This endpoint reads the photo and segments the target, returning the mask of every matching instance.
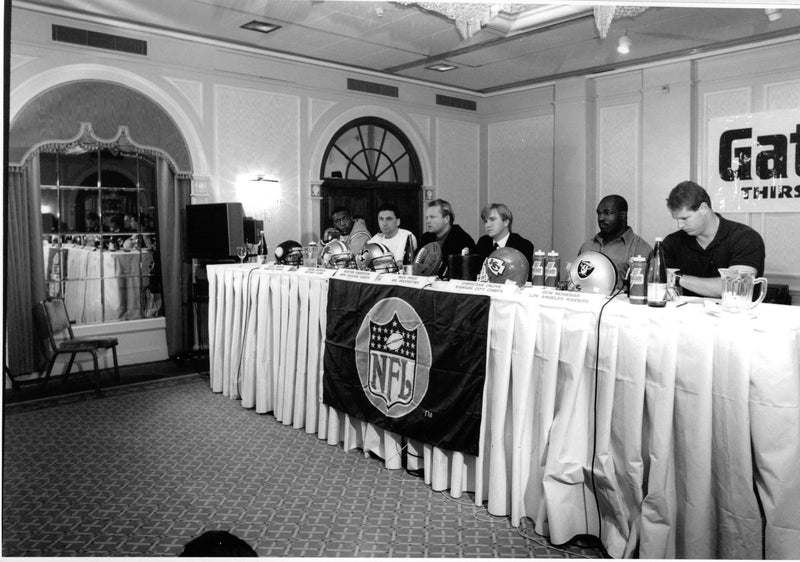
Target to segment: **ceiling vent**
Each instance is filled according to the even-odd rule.
[[[477,105],[475,101],[469,100],[448,96],[437,94],[436,97],[436,104],[465,110],[476,111]]]
[[[356,91],[380,95],[390,97],[398,98],[398,88],[393,86],[353,79],[348,78],[347,85],[348,90]]]
[[[52,25],[52,39],[56,41],[91,47],[147,56],[147,43],[146,41],[75,28],[59,25]]]

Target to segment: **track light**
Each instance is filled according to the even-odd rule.
[[[617,50],[620,54],[628,54],[630,51],[631,41],[630,37],[626,34],[620,37],[618,41],[618,45]]]

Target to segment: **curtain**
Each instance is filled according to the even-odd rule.
[[[159,242],[166,326],[166,334],[168,354],[172,357],[188,355],[192,346],[193,332],[192,325],[193,319],[190,299],[191,263],[184,257],[182,236],[185,207],[189,199],[190,187],[190,180],[177,177],[172,171],[164,158],[158,158],[157,166],[158,182],[157,186]]]
[[[6,213],[4,224],[4,245],[6,250],[4,309],[6,325],[6,365],[12,377],[38,370],[44,358],[35,334],[32,310],[35,303],[45,298],[45,279],[42,250],[41,200],[39,186],[39,157],[35,153],[21,166],[9,166],[7,174]]]

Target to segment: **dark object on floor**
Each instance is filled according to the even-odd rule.
[[[784,284],[770,284],[768,286],[767,293],[764,300],[765,303],[792,305],[792,300],[788,285]]]
[[[117,338],[75,338],[64,301],[60,298],[48,298],[36,304],[33,312],[38,338],[45,343],[49,357],[47,362],[46,371],[42,384],[46,385],[58,355],[69,354],[70,358],[63,374],[64,380],[68,377],[77,353],[90,353],[93,358],[96,391],[100,392],[100,370],[98,364],[98,350],[112,350],[115,379],[119,381],[119,373],[116,349],[118,342]]]
[[[243,540],[227,531],[213,530],[203,533],[186,544],[183,551],[178,557],[256,557],[258,556],[254,549]]]
[[[419,478],[424,479],[424,468],[414,469],[410,469],[406,468],[406,470],[407,474],[411,475],[411,476]]]

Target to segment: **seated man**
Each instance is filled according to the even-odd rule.
[[[420,240],[421,247],[433,241],[440,243],[445,264],[448,255],[463,255],[466,248],[466,254],[476,254],[476,247],[474,241],[460,226],[454,223],[454,214],[451,206],[448,202],[441,199],[437,199],[428,203],[425,219],[427,232],[423,234]]]
[[[531,242],[516,233],[511,232],[513,217],[509,208],[504,204],[493,203],[483,208],[480,215],[487,234],[479,238],[476,246],[478,255],[483,259],[487,258],[496,248],[507,247],[518,250],[524,255],[530,267],[533,258],[534,246]],[[528,277],[530,281],[531,271],[529,266]]]
[[[749,226],[726,219],[712,210],[710,198],[704,188],[692,181],[684,181],[672,189],[666,202],[672,216],[677,222],[679,230],[668,235],[663,242],[664,253],[667,267],[680,269],[675,282],[683,288],[685,295],[693,296],[720,297],[722,293],[722,282],[718,268],[727,268],[762,276],[765,262],[765,247],[762,237]]]
[[[345,243],[350,250],[354,255],[359,253],[363,247],[369,240],[371,236],[363,219],[353,219],[350,210],[342,205],[333,209],[331,213],[331,220],[334,226],[340,232],[340,240]]]
[[[407,242],[410,238],[411,246],[410,250],[411,254],[410,259],[413,260],[417,247],[417,241],[415,236],[410,231],[400,228],[401,219],[398,216],[398,211],[395,205],[388,203],[380,206],[378,210],[378,222],[381,232],[373,236],[369,241],[384,244],[392,251],[395,260],[398,265],[403,265]]]
[[[596,210],[599,232],[591,239],[586,241],[580,248],[578,254],[588,251],[596,251],[609,257],[615,265],[618,272],[617,289],[622,287],[630,265],[630,258],[639,255],[648,259],[653,249],[647,242],[633,232],[632,228],[628,226],[627,219],[628,203],[621,195],[608,195],[601,199]]]

